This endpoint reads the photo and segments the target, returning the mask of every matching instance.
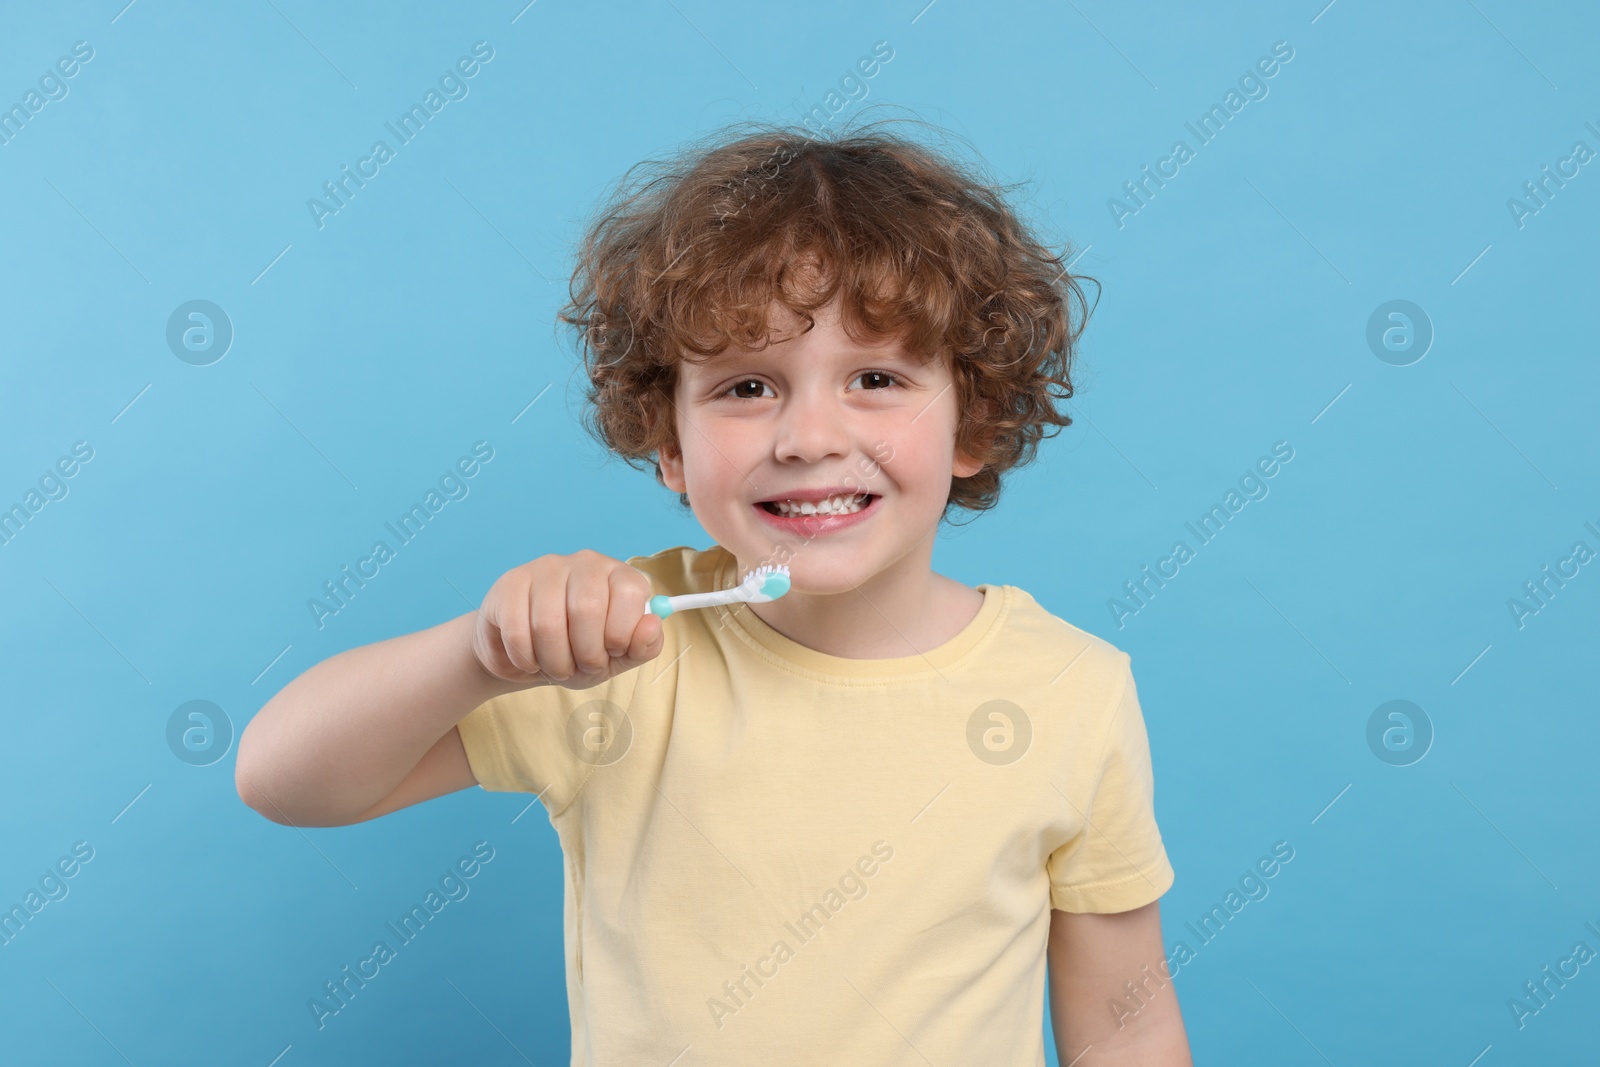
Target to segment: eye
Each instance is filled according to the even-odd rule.
[[[897,386],[900,384],[898,379],[893,375],[886,372],[874,371],[866,371],[857,376],[858,380],[868,378],[872,378],[882,380],[888,383],[892,383]],[[883,388],[888,388],[887,384],[874,388],[867,391],[878,391]]]
[[[759,379],[750,378],[737,381],[720,395],[726,397],[731,396],[735,399],[751,400],[764,398],[764,390],[770,388],[767,383]],[[902,384],[897,376],[886,372],[876,371],[866,371],[858,374],[856,380],[870,379],[877,383],[867,387],[867,391],[882,391],[887,388],[898,387]],[[740,391],[752,386],[756,387],[754,391]]]
[[[736,399],[761,399],[761,390],[767,388],[767,383],[757,379],[745,379],[737,382],[721,395],[727,396],[734,393],[742,387],[752,385],[758,386],[758,390],[754,395],[746,394],[739,394]]]

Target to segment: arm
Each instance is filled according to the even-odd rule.
[[[498,695],[551,684],[579,690],[596,686],[659,655],[664,644],[660,617],[644,612],[651,592],[648,577],[628,564],[586,549],[568,556],[547,555],[506,572],[493,584],[480,609],[429,629],[345,651],[319,663],[289,683],[258,712],[240,736],[235,785],[244,802],[273,821],[298,826],[342,826],[476,784],[456,725],[479,705]]]
[[[337,826],[362,821],[401,807],[476,784],[454,725],[487,699],[539,683],[505,681],[486,672],[473,649],[475,615],[471,612],[432,628],[341,652],[303,672],[266,703],[240,734],[236,766],[236,788],[246,804],[274,822],[302,826]]]
[[[1188,1043],[1172,981],[1164,964],[1158,900],[1139,908],[1115,914],[1072,913],[1052,909],[1047,955],[1050,980],[1050,1010],[1059,1061],[1063,1067],[1193,1067]]]

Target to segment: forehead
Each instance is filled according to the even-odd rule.
[[[713,374],[740,367],[756,365],[774,367],[799,361],[798,365],[844,365],[863,361],[911,368],[927,366],[937,361],[933,357],[908,350],[902,337],[856,341],[841,328],[828,329],[819,319],[817,326],[804,334],[783,334],[764,348],[752,349],[734,344],[709,357],[697,355],[679,360],[680,373],[687,375]],[[803,355],[796,352],[795,344],[805,345]]]

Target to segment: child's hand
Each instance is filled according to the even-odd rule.
[[[546,555],[505,573],[493,584],[475,618],[474,650],[481,665],[493,677],[527,686],[554,683],[573,690],[588,689],[656,657],[662,651],[662,618],[644,612],[652,592],[646,576],[627,564],[588,549],[569,555]]]

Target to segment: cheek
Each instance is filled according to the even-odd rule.
[[[685,478],[691,483],[710,487],[730,485],[743,482],[743,470],[752,454],[753,443],[733,428],[713,424],[687,427],[687,437],[683,443],[683,458]]]
[[[918,498],[923,497],[943,499],[948,492],[949,460],[940,454],[936,442],[900,438],[893,442],[894,453],[884,452],[875,472],[867,477],[871,483],[890,485],[895,492],[904,497]]]
[[[936,472],[952,463],[954,452],[954,427],[941,425],[940,420],[933,418],[934,412],[930,411],[915,422],[898,428],[888,439],[892,452],[886,451],[884,461],[887,466],[903,465],[914,468],[925,476],[929,472]]]

